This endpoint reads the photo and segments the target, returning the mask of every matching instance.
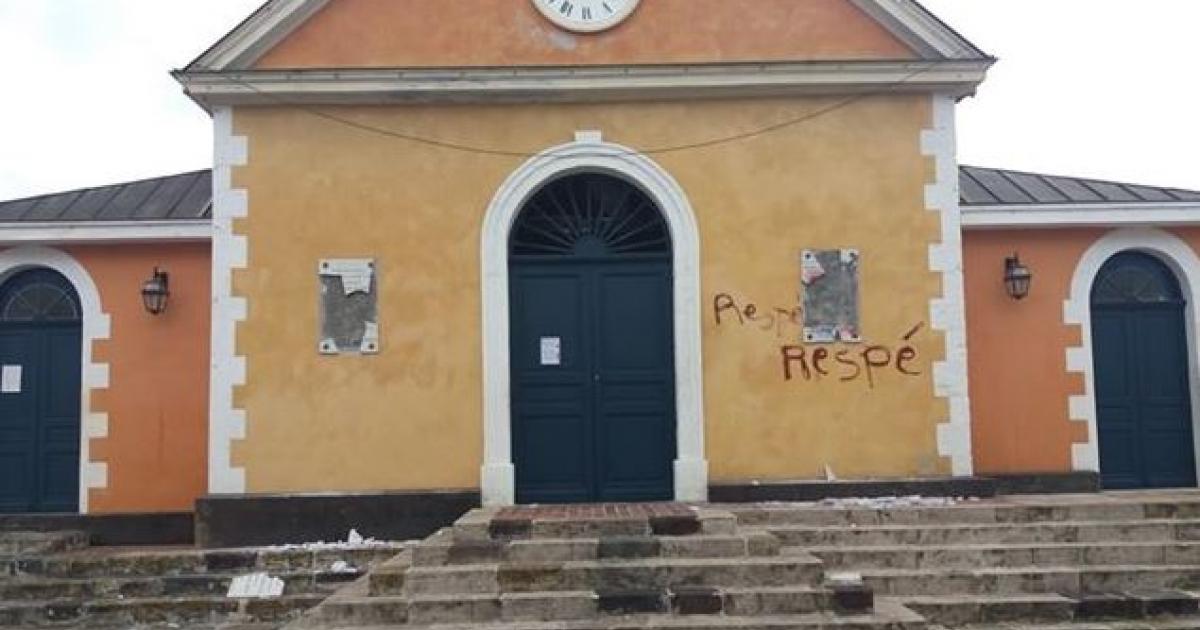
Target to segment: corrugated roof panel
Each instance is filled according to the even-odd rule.
[[[0,221],[8,222],[21,220],[28,211],[37,203],[38,199],[25,199],[4,203],[0,203]]]
[[[1094,190],[1103,197],[1105,201],[1112,202],[1134,202],[1141,201],[1133,194],[1120,185],[1113,183],[1089,180],[1085,180],[1081,183]]]
[[[1035,200],[1010,181],[999,171],[970,167],[966,167],[967,172],[985,187],[992,196],[996,197],[999,202],[1007,204],[1022,204],[1031,203]]]
[[[1175,197],[1164,190],[1152,187],[1132,185],[1127,184],[1122,187],[1143,201],[1152,202],[1167,202],[1176,201]]]
[[[101,220],[131,220],[135,218],[138,209],[162,183],[161,179],[156,180],[147,180],[136,182],[122,186],[120,190],[100,212],[96,219]]]
[[[969,204],[985,204],[996,203],[998,200],[964,170],[960,170],[960,192],[963,202]]]
[[[1192,201],[1200,202],[1200,191],[1192,191],[1177,189],[1166,189],[1172,196],[1181,201],[1193,202]]]
[[[186,194],[191,184],[191,178],[186,176],[163,178],[157,180],[159,184],[143,203],[136,208],[132,214],[133,218],[147,220],[161,220],[169,218],[175,207]]]
[[[1032,197],[1038,203],[1064,203],[1070,201],[1064,194],[1051,186],[1039,176],[1027,173],[1007,172],[1007,177]]]
[[[1067,196],[1072,203],[1092,203],[1105,201],[1104,199],[1096,192],[1084,186],[1077,181],[1069,178],[1052,176],[1046,176],[1044,179]]]
[[[87,221],[94,220],[102,208],[107,205],[120,189],[120,186],[105,186],[107,187],[89,189],[84,191],[76,202],[56,219],[63,221]]]
[[[212,199],[212,177],[210,171],[201,171],[188,178],[191,183],[189,188],[181,200],[172,211],[170,217],[174,219],[193,219],[210,218],[209,210]]]
[[[66,210],[72,204],[81,196],[80,190],[52,195],[40,198],[30,211],[21,218],[25,221],[56,221]]]

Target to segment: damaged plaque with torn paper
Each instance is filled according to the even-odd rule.
[[[318,270],[320,282],[320,334],[319,349],[322,354],[377,354],[380,347],[377,292],[378,288],[376,262],[372,259],[329,259],[320,261]]]
[[[835,249],[831,250],[804,250],[801,255],[801,277],[804,299],[804,343],[858,343],[862,341],[859,307],[859,275],[860,253],[855,249]]]

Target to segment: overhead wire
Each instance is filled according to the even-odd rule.
[[[251,91],[274,104],[297,109],[311,115],[355,130],[438,148],[487,156],[530,159],[537,158],[554,159],[554,152],[538,152],[518,151],[478,146],[403,132],[353,120],[324,110],[316,106],[293,102],[283,97],[263,91],[249,82],[233,77],[226,76],[221,78]],[[846,108],[867,99],[891,94],[937,66],[936,62],[931,62],[898,80],[888,84],[881,89],[855,94],[805,114],[748,131],[695,142],[625,151],[628,156],[645,155],[660,155],[709,148],[748,140],[807,123]],[[578,153],[573,153],[571,157],[580,157]]]

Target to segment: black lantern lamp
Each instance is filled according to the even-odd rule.
[[[1016,300],[1021,300],[1029,295],[1031,283],[1033,275],[1029,268],[1021,262],[1018,255],[1014,253],[1014,255],[1005,259],[1005,266],[1004,281],[1009,296]]]
[[[166,311],[169,295],[169,277],[167,272],[156,267],[151,277],[143,285],[141,292],[143,303],[146,310],[153,315],[158,315]]]

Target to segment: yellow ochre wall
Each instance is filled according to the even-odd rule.
[[[247,491],[478,488],[482,449],[480,230],[489,200],[523,159],[459,152],[357,130],[298,108],[235,109],[235,133],[249,137],[249,164],[234,171],[234,186],[249,190],[249,216],[234,227],[249,238],[248,268],[234,272],[234,293],[248,297],[248,319],[237,328],[237,350],[248,362],[247,384],[235,391],[235,405],[246,409],[247,439],[234,443],[233,464],[246,468]],[[828,466],[843,477],[947,474],[949,463],[936,453],[936,425],[947,417],[946,404],[932,394],[931,363],[943,359],[943,338],[928,327],[929,300],[940,294],[940,277],[928,270],[929,244],[939,238],[939,216],[924,209],[924,186],[932,180],[932,161],[920,155],[920,132],[933,122],[929,96],[897,95],[866,98],[810,121],[737,142],[652,156],[681,183],[697,215],[701,237],[704,388],[711,480],[815,478]],[[571,140],[577,130],[601,130],[608,141],[640,149],[689,143],[756,130],[828,107],[837,99],[810,98],[587,105],[328,107],[325,111],[362,124],[478,146],[533,153]],[[804,248],[856,248],[862,251],[862,312],[866,345],[845,347],[852,354],[877,343],[894,355],[909,344],[917,354],[904,375],[893,366],[873,369],[873,387],[865,377],[841,381],[854,370],[826,359],[830,375],[806,381],[798,364],[792,381],[784,380],[781,346],[798,343],[800,328],[788,322],[769,332],[761,320],[740,325],[729,310],[718,326],[712,304],[719,293],[764,312],[798,305],[800,251]],[[317,260],[328,257],[373,257],[378,259],[382,354],[368,357],[322,357],[317,354]]]

